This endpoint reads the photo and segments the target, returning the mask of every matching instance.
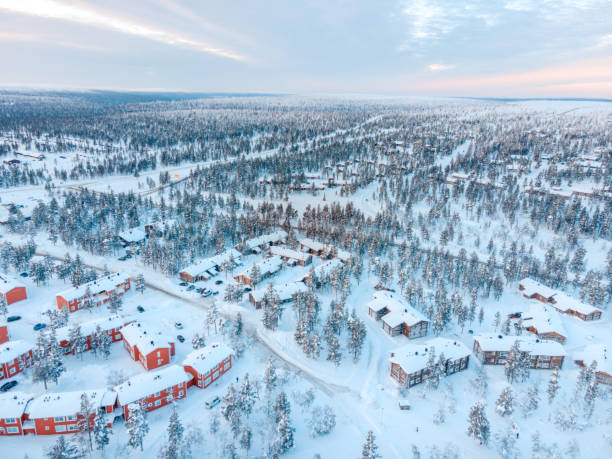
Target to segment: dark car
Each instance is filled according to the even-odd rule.
[[[219,291],[213,291],[212,294],[214,295],[218,295],[219,293]]]
[[[182,335],[177,335],[177,340],[182,343],[186,340],[185,339]]]
[[[180,282],[179,285],[184,287],[185,286],[189,285],[188,284],[187,282]]]
[[[251,292],[253,290],[249,287],[245,287],[244,290],[245,293]]]
[[[212,295],[212,292],[211,291],[207,291],[201,294],[205,297],[208,297]]]
[[[22,317],[17,315],[15,316],[10,316],[7,318],[7,322],[11,322],[20,320],[21,318]]]
[[[44,323],[38,323],[32,328],[36,331],[40,330],[46,327],[47,325]]]
[[[223,284],[223,280],[218,280],[214,283],[217,285]]]
[[[189,291],[191,291],[195,289],[195,287],[193,284],[191,285],[186,289]]]
[[[16,386],[18,383],[18,382],[14,380],[6,383],[1,386],[0,387],[0,391],[2,392],[6,392]]]
[[[29,274],[27,272],[24,272],[20,273],[20,276],[26,278],[24,277],[29,277]]]
[[[119,257],[118,260],[121,261],[125,261],[127,259],[126,256],[121,256],[123,257]]]
[[[140,306],[137,306],[137,310],[142,313],[146,311],[145,310],[142,306],[138,305]]]

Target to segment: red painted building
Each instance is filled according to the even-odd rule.
[[[123,337],[124,344],[133,360],[140,362],[146,370],[151,370],[169,364],[175,353],[175,344],[172,339],[160,331],[152,324],[148,324],[141,322],[134,322],[127,325],[120,330]]]
[[[214,343],[194,351],[188,355],[183,364],[185,371],[192,375],[193,379],[189,385],[194,385],[200,388],[205,388],[209,386],[232,367],[232,355],[233,351],[228,347],[222,344]]]
[[[8,328],[6,324],[0,324],[0,344],[2,344],[8,341],[9,341]]]
[[[11,378],[32,365],[33,356],[32,345],[27,342],[19,340],[6,342],[0,346],[0,380]]]
[[[124,340],[120,330],[128,324],[135,321],[124,317],[116,316],[112,316],[86,322],[79,324],[81,330],[81,334],[85,339],[83,346],[83,351],[90,351],[92,348],[92,342],[96,335],[98,325],[103,333],[107,334],[113,343]],[[64,354],[74,354],[74,351],[70,349],[70,331],[73,326],[68,326],[57,329],[57,336],[60,346],[64,350]]]
[[[0,297],[4,297],[6,299],[8,306],[16,302],[27,299],[26,287],[15,280],[7,277],[3,275],[0,275]]]
[[[114,273],[109,275],[87,283],[75,288],[71,288],[61,292],[56,295],[56,300],[58,309],[67,308],[69,312],[74,312],[83,308],[84,299],[90,296],[95,307],[107,303],[110,293],[115,292],[120,296],[131,289],[131,284],[129,276],[123,273]]]
[[[26,419],[25,412],[29,401],[32,400],[33,396],[19,392],[12,392],[0,394],[0,436],[23,435],[23,425]]]
[[[147,412],[155,410],[164,406],[173,400],[185,398],[192,377],[180,366],[174,364],[163,369],[152,372],[139,374],[129,379],[123,383],[115,387],[115,391],[117,395],[118,406],[122,409],[125,420],[129,419],[130,405],[137,404],[144,406]]]
[[[90,402],[97,412],[91,415],[90,423],[93,425],[96,416],[102,416],[112,413],[116,406],[117,396],[115,392],[104,389],[98,390],[55,393],[46,393],[31,401],[26,410],[27,419],[31,421],[30,426],[24,426],[25,433],[35,433],[39,435],[46,435],[72,433],[78,432],[78,423],[81,418],[79,414],[81,403],[81,397],[83,393],[87,394]],[[112,426],[112,419],[108,420],[108,425]]]

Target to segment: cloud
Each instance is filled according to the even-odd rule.
[[[87,51],[106,52],[110,52],[110,49],[102,47],[86,45],[79,43],[59,40],[55,40],[48,36],[34,34],[30,33],[26,34],[24,33],[0,32],[0,41],[11,42],[31,43],[48,45],[50,42],[57,46]]]
[[[218,47],[176,32],[168,31],[158,27],[120,17],[91,7],[76,3],[67,4],[56,0],[0,0],[0,10],[5,10],[10,12],[45,18],[57,19],[119,32],[152,40],[170,45],[194,49],[200,52],[207,53],[234,60],[245,60],[245,57],[231,50]]]
[[[428,64],[428,69],[433,72],[451,70],[456,68],[457,67],[453,64],[430,64],[429,66]]]

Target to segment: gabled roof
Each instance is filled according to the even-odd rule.
[[[33,399],[34,395],[16,391],[14,392],[0,393],[0,419],[13,418],[17,418],[21,417],[29,401]]]
[[[241,253],[234,249],[229,249],[219,254],[192,264],[181,270],[193,276],[203,275],[207,271],[216,267],[220,267],[224,263],[233,257],[235,263],[240,265]]]
[[[312,255],[302,252],[298,251],[285,247],[275,246],[270,247],[270,253],[273,255],[277,255],[283,257],[290,258],[306,262]]]
[[[108,317],[104,317],[79,323],[70,323],[63,327],[56,329],[56,334],[58,341],[69,339],[70,330],[76,326],[80,326],[81,330],[81,335],[84,337],[94,334],[97,327],[99,325],[102,331],[106,331],[119,328],[131,322],[135,322],[135,318],[131,316],[123,316],[116,315]]]
[[[373,300],[368,303],[369,308],[377,312],[386,308],[390,311],[382,317],[384,323],[393,328],[405,323],[409,326],[413,326],[420,322],[429,321],[423,314],[410,306],[400,297],[390,292],[375,292]]]
[[[323,250],[328,246],[325,246],[327,245],[309,238],[304,238],[299,241],[303,246],[304,246],[312,250],[317,251]]]
[[[109,391],[105,389],[92,390],[63,392],[56,393],[52,392],[48,392],[34,399],[28,406],[27,411],[31,419],[65,416],[75,416],[80,410],[81,400],[81,396],[84,392],[88,396],[90,403],[97,408],[114,404],[114,393],[107,394]],[[108,405],[103,404],[108,402]]]
[[[235,352],[226,345],[218,343],[213,343],[190,353],[183,362],[183,366],[191,366],[200,374],[205,374],[207,373],[218,364]]]
[[[429,357],[429,353],[433,347],[436,358],[436,363],[441,353],[444,354],[445,358],[452,361],[469,356],[471,352],[463,343],[443,338],[434,338],[423,343],[410,343],[398,349],[393,351],[393,355],[390,359],[391,363],[395,363],[401,366],[404,371],[409,374],[425,368]]]
[[[558,312],[552,307],[536,301],[530,303],[530,309],[522,315],[522,324],[524,328],[533,326],[537,331],[538,334],[550,333],[554,332],[565,337],[567,336]]]
[[[556,295],[557,291],[542,284],[534,280],[529,278],[525,278],[518,283],[524,288],[523,293],[524,294],[530,297],[535,294],[539,294],[548,299]]]
[[[191,380],[193,376],[185,372],[183,367],[176,365],[171,365],[160,370],[139,374],[132,377],[123,383],[113,388],[117,394],[120,406],[128,405],[141,399],[176,385],[182,382],[184,383]]]
[[[612,375],[612,355],[610,354],[610,350],[608,346],[604,344],[589,344],[580,351],[574,353],[573,358],[574,361],[582,361],[588,367],[593,361],[597,361],[597,371],[601,371]]]
[[[234,276],[240,276],[242,275],[251,278],[253,266],[258,266],[261,275],[264,276],[272,274],[277,272],[281,269],[282,265],[282,260],[280,256],[273,256],[258,263]]]
[[[529,352],[534,355],[557,356],[563,356],[567,355],[562,345],[555,341],[541,340],[531,335],[527,335],[513,336],[490,333],[488,334],[482,334],[474,336],[474,341],[478,341],[483,351],[496,352],[508,352],[515,342],[519,340],[519,348],[520,350]]]
[[[15,359],[27,353],[33,349],[33,345],[31,343],[21,340],[12,341],[6,342],[0,345],[0,364],[11,362]]]
[[[81,285],[80,286],[67,289],[58,293],[57,296],[61,297],[70,302],[70,301],[84,296],[88,288],[93,296],[99,293],[114,290],[119,285],[127,282],[130,278],[128,274],[118,272],[97,279]]]
[[[24,284],[20,283],[18,280],[3,274],[4,275],[0,275],[0,295],[4,295],[14,289],[14,288],[25,287]]]
[[[555,302],[554,307],[562,311],[572,310],[582,314],[587,315],[591,314],[595,312],[601,312],[598,308],[582,302],[576,299],[569,296],[562,292],[560,292],[555,295],[556,304]]]
[[[144,240],[146,237],[146,233],[143,226],[131,228],[122,232],[118,234],[118,237],[122,239],[127,242],[138,242]]]
[[[171,343],[175,340],[164,333],[156,326],[150,323],[138,322],[132,322],[121,329],[121,333],[125,341],[131,346],[137,346],[140,353],[147,355],[160,348],[169,348]]]
[[[249,249],[253,249],[260,246],[271,243],[276,243],[285,240],[289,235],[283,230],[279,230],[272,233],[256,237],[248,240],[244,242],[244,246]]]

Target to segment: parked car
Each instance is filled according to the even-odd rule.
[[[122,256],[117,259],[120,261],[125,261],[127,259],[126,256]]]
[[[244,290],[245,293],[251,292],[252,290],[253,289],[249,287],[245,287]]]
[[[195,286],[194,285],[190,285],[187,289],[189,291],[191,291],[195,289]]]
[[[14,387],[18,384],[18,382],[14,380],[12,380],[0,386],[0,391],[2,392],[6,392]]]
[[[146,311],[145,310],[142,306],[138,305],[140,306],[137,306],[137,310],[142,313]]]
[[[517,312],[509,314],[508,313],[508,318],[511,319],[517,319],[521,318],[522,314],[521,312]]]
[[[183,286],[184,287],[188,285],[188,283],[186,282],[181,282],[180,281],[179,286]]]
[[[216,281],[215,282],[216,285],[220,285],[223,284],[223,280],[220,280],[220,279]]]
[[[177,340],[182,343],[186,340],[185,339],[182,335],[177,335]]]
[[[208,297],[212,295],[212,292],[210,291],[205,291],[207,292],[203,293],[203,297]]]
[[[202,293],[201,294],[205,292],[205,288],[200,288],[196,289],[197,294],[198,293]]]
[[[213,291],[212,294],[214,295],[218,295],[219,293],[219,291],[217,290],[215,291]]]
[[[132,257],[132,255],[128,253],[128,254],[125,255],[126,260],[127,259],[131,259]]]
[[[40,330],[46,327],[47,325],[44,323],[38,323],[32,328],[36,331]]]
[[[7,319],[7,322],[11,322],[20,320],[21,318],[21,316],[17,315],[13,316],[9,316]]]
[[[182,323],[180,322],[175,322],[175,324],[174,324],[177,329],[182,329],[184,328]]]
[[[27,272],[24,272],[20,273],[20,276],[26,278],[24,277],[29,277],[29,274]]]
[[[204,403],[207,409],[211,409],[218,405],[221,401],[219,397],[217,396],[213,398]]]

